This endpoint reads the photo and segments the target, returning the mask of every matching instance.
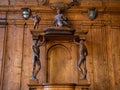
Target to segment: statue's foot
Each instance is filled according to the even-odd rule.
[[[34,76],[33,75],[32,80],[36,80],[36,77]]]
[[[82,80],[86,80],[86,76],[83,76]]]
[[[83,77],[82,80],[86,80],[87,79]]]

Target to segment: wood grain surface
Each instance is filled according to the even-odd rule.
[[[71,26],[75,28],[78,33],[81,30],[87,30],[89,31],[86,37],[85,45],[86,45],[88,50],[87,63],[87,71],[88,69],[87,78],[88,81],[91,85],[89,90],[120,90],[120,8],[120,0],[102,0],[104,1],[96,0],[80,0],[81,4],[77,6],[73,7],[67,11],[62,13],[69,18],[68,22]],[[25,7],[30,7],[32,11],[32,14],[36,12],[41,18],[39,25],[39,30],[41,31],[45,28],[51,26],[56,12],[51,10],[49,7],[42,6],[38,0],[2,0],[0,3],[0,18],[4,18],[3,16],[7,16],[8,25],[4,26],[0,24],[0,90],[28,90],[28,85],[31,78],[32,72],[32,60],[33,56],[32,47],[33,43],[32,36],[29,29],[33,29],[33,21],[31,17],[27,20],[23,20],[21,13],[21,8]],[[39,83],[44,83],[48,82],[53,83],[69,83],[67,82],[75,83],[79,83],[81,76],[77,68],[78,52],[79,47],[72,42],[64,42],[58,41],[60,42],[49,42],[40,47],[40,53],[41,69],[37,77],[39,79]],[[97,7],[99,12],[97,17],[94,21],[89,20],[87,11],[89,7],[93,6]],[[52,3],[56,0],[51,0]],[[47,63],[49,64],[47,67]]]

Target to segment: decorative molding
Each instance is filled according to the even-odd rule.
[[[78,0],[72,0],[68,1],[68,3],[65,3],[63,0],[62,3],[66,4],[65,7],[66,5],[68,9],[69,8],[75,5],[78,5]],[[50,6],[51,8],[52,4],[59,3],[61,2],[57,1],[59,2],[55,1],[54,3],[50,3],[50,0],[40,0],[40,3],[44,6]]]
[[[96,5],[95,7],[97,8],[98,12],[102,12],[102,13],[106,12],[104,13],[109,12],[115,12],[120,13],[120,9],[117,8],[120,8],[120,5],[118,7],[119,2],[118,4],[116,2],[116,4],[112,6],[113,5],[109,6],[111,5],[108,5],[105,7],[101,5],[102,6],[97,5],[99,6]],[[12,6],[0,6],[0,12],[21,12],[21,8],[25,7],[23,6],[24,5],[18,6],[20,5],[16,5]],[[72,12],[79,12],[77,11],[82,12],[87,12],[88,10],[91,6],[92,5],[86,5],[88,6],[84,5],[79,5],[79,6],[72,8],[66,7],[64,8],[68,8],[70,9],[66,11],[69,12],[69,11]],[[27,7],[26,5],[26,7],[31,8],[32,13],[33,11],[42,12],[51,12],[51,9],[49,7],[41,6],[28,5]]]
[[[73,0],[73,1],[69,3],[59,2],[51,3],[50,2],[49,7],[54,10],[61,9],[62,11],[66,11],[64,10],[71,8],[73,6],[78,5],[78,4],[77,0]]]
[[[76,20],[78,21],[74,20],[76,22],[75,26],[76,24],[76,28],[78,25],[80,28],[80,25],[85,26],[103,26],[107,25],[105,26],[110,25],[120,26],[120,23],[119,25],[120,21],[118,20],[112,20],[114,21],[108,20],[103,20],[105,21],[101,20],[97,20],[93,21],[87,20]],[[23,20],[9,20],[8,18],[7,23],[9,25],[23,25],[25,21]],[[47,26],[51,25],[51,21],[40,21],[42,22],[38,25],[43,26],[49,25]],[[32,20],[28,20],[27,22],[26,20],[27,25],[33,25],[33,21]]]
[[[44,6],[48,6],[49,7],[53,10],[57,10],[60,9],[61,11],[65,11],[67,9],[72,8],[70,7],[75,6],[79,4],[78,1],[79,0],[71,0],[67,2],[69,3],[65,3],[64,1],[59,2],[61,1],[56,1],[52,3],[50,3],[50,0],[40,0],[42,5]]]

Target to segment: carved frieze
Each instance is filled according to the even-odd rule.
[[[78,5],[78,0],[55,0],[57,1],[53,0],[40,0],[41,4],[44,6],[49,6],[51,9],[55,10],[59,9],[64,10],[71,8],[73,6]]]

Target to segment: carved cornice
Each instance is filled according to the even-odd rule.
[[[99,27],[103,26],[101,27],[110,26],[117,26],[118,27],[119,26],[120,28],[120,23],[119,25],[120,21],[120,20],[111,20],[113,21],[109,20],[103,20],[105,21],[101,20],[97,20],[93,21],[88,20],[84,21],[85,20],[78,20],[80,21],[75,21],[76,23],[75,24],[75,28],[79,28],[78,29],[82,27],[84,28],[85,25],[85,27],[89,26],[87,27],[96,26],[101,26]],[[7,24],[10,25],[22,25],[26,22],[23,20],[7,20]],[[41,25],[39,26],[43,28],[43,26],[50,26],[51,25],[51,21],[41,21],[39,25]],[[26,21],[27,25],[33,26],[33,21],[32,20],[28,20]]]
[[[67,11],[70,11],[75,12],[79,11],[83,12],[87,12],[88,8],[93,7],[93,6],[97,8],[99,10],[97,11],[104,12],[119,12],[120,14],[120,8],[119,10],[120,6],[120,1],[105,1],[107,2],[103,1],[105,2],[99,1],[91,1],[87,0],[89,1],[83,1],[79,2],[79,5],[77,6],[72,7]],[[29,8],[31,8],[32,11],[47,12],[51,11],[50,7],[48,6],[37,5],[33,5],[29,4],[30,5],[1,5],[0,8],[0,13],[1,11],[6,12],[7,11],[12,12],[16,12],[16,11],[20,12],[21,10],[21,8],[25,7],[25,6]],[[71,7],[69,5],[70,5],[70,2],[67,4],[69,4],[67,7],[67,8]],[[74,5],[73,3],[72,5]]]

